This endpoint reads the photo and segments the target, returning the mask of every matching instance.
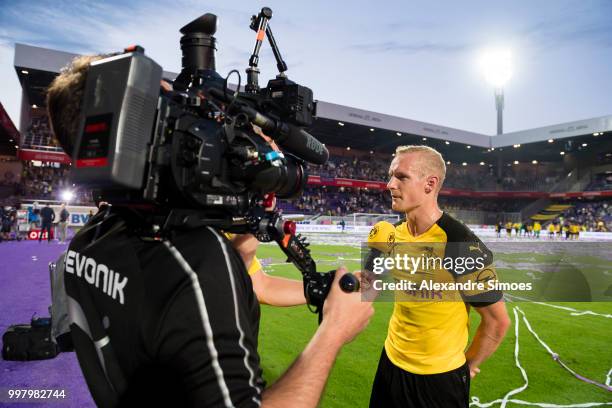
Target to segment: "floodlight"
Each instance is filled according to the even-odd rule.
[[[502,88],[512,76],[511,59],[511,53],[507,50],[493,50],[495,51],[490,51],[484,54],[481,59],[481,66],[486,79],[490,84],[497,88]]]
[[[69,202],[74,198],[74,193],[71,191],[69,190],[65,190],[61,192],[60,196],[62,200],[62,201]]]

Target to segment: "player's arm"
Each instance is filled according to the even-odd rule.
[[[459,282],[481,283],[484,287],[461,291],[464,301],[475,309],[481,315],[481,320],[471,344],[466,352],[466,360],[470,369],[470,374],[472,378],[480,371],[479,366],[494,353],[503,339],[510,323],[503,298],[503,293],[499,290],[490,288],[489,284],[498,280],[498,276],[493,263],[493,254],[475,235],[470,234],[464,242],[451,246],[451,255],[457,255],[472,258],[476,261],[480,261],[486,266],[479,268],[476,262],[474,268],[470,268],[461,274],[455,273],[455,279]]]
[[[471,379],[480,372],[479,368],[482,363],[495,352],[499,345],[502,341],[510,325],[510,320],[508,316],[505,304],[503,300],[481,307],[475,307],[475,310],[480,314],[481,320],[474,337],[466,353],[466,358],[470,371]]]
[[[272,276],[265,273],[255,255],[258,244],[257,239],[252,235],[236,235],[231,238],[232,245],[238,252],[245,263],[252,281],[254,291],[258,299],[259,303],[275,306],[290,306],[301,305],[306,303],[303,290],[303,285],[302,281],[295,280]]]
[[[259,303],[275,306],[289,306],[302,305],[306,303],[303,290],[303,285],[302,281],[272,276],[265,273],[262,268],[260,268],[250,275],[252,282],[254,291],[258,299]]]

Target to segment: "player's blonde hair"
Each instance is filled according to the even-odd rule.
[[[415,170],[421,173],[422,178],[432,175],[439,177],[438,190],[440,189],[444,181],[446,174],[446,166],[442,155],[436,150],[428,146],[422,145],[406,145],[404,146],[398,146],[395,152],[396,156],[409,153],[418,153],[419,155],[415,165]]]

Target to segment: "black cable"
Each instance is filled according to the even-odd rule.
[[[234,91],[230,104],[233,103],[237,96],[240,89],[241,83],[241,76],[239,71],[235,69],[234,69],[229,72],[225,78],[224,85],[224,96],[226,99],[230,99],[227,94],[228,84],[228,80],[232,73],[236,73],[238,76],[238,85],[236,91]]]

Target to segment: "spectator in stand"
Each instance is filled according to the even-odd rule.
[[[584,230],[589,231],[605,230],[609,232],[612,228],[612,200],[600,200],[602,201],[583,202],[579,201],[574,204],[573,207],[565,211],[556,221],[562,224],[568,220],[574,221],[583,227]]]
[[[48,202],[41,210],[40,217],[41,215],[41,229],[39,237],[39,243],[41,242],[45,229],[47,232],[48,243],[52,242],[51,241],[51,230],[53,222],[55,219],[55,215],[54,210],[50,206]]]
[[[59,243],[62,244],[66,242],[67,229],[68,219],[70,214],[66,208],[66,205],[63,203],[61,206],[61,210],[59,216],[58,231]]]
[[[476,163],[463,165],[447,165],[447,171],[449,183],[446,187],[481,191],[495,191],[499,190],[514,191],[546,191],[560,180],[564,169],[557,163],[524,163],[502,167],[501,177],[497,177],[496,168],[492,165],[481,165]],[[309,165],[309,174],[333,178],[346,178],[375,181],[386,181],[387,177],[386,170],[386,163],[375,155],[369,155],[365,152],[355,151],[355,156],[340,156],[332,154],[326,165],[318,166]]]

